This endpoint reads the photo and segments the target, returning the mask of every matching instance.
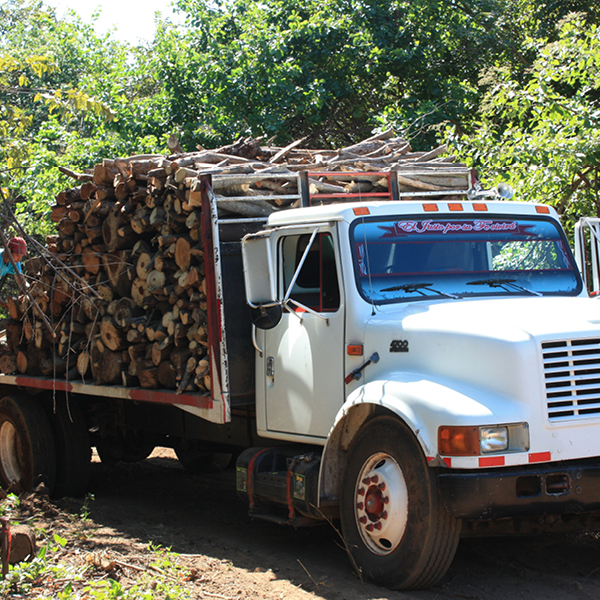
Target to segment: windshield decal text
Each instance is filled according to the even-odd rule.
[[[519,227],[517,221],[510,221],[502,222],[487,220],[459,221],[438,221],[431,219],[422,221],[401,221],[388,226],[380,226],[386,233],[380,237],[400,236],[408,234],[415,234],[438,233],[443,234],[473,232],[489,232],[518,231]]]

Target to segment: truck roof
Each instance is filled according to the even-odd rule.
[[[358,216],[397,215],[428,215],[443,214],[457,216],[461,214],[472,216],[476,215],[484,219],[486,213],[498,215],[545,215],[558,220],[558,215],[553,207],[543,204],[524,202],[489,200],[476,202],[452,200],[434,201],[403,201],[339,203],[312,207],[278,211],[270,215],[268,221],[268,226],[273,227],[285,225],[342,220],[350,221]]]

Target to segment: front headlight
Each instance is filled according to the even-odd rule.
[[[505,426],[499,426],[497,427],[483,427],[479,428],[480,440],[480,453],[501,452],[508,450],[508,428]]]
[[[526,422],[512,424],[487,426],[441,426],[438,430],[438,452],[443,456],[475,456],[483,454],[514,452],[523,452],[529,450],[529,430]]]

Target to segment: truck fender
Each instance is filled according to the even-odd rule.
[[[426,457],[435,460],[429,464],[440,464],[441,459],[437,460],[437,430],[440,425],[476,425],[524,420],[523,407],[507,398],[500,398],[484,390],[476,389],[463,383],[426,379],[422,374],[391,374],[388,379],[369,382],[353,391],[337,414],[323,451],[319,480],[319,498],[338,498],[344,470],[345,455],[358,431],[370,417],[376,414],[391,413],[404,422],[413,433]]]

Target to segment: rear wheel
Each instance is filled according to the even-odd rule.
[[[460,532],[460,522],[450,516],[441,503],[434,474],[428,467],[422,452],[412,432],[395,418],[379,417],[370,422],[358,435],[349,452],[341,499],[341,519],[344,538],[355,563],[366,578],[393,589],[412,589],[429,587],[441,579],[449,567],[455,554]]]
[[[54,441],[50,424],[41,404],[33,399],[16,396],[8,396],[0,399],[0,483],[4,489],[15,492],[30,491],[43,483],[50,494],[53,490],[56,478],[56,458]]]

